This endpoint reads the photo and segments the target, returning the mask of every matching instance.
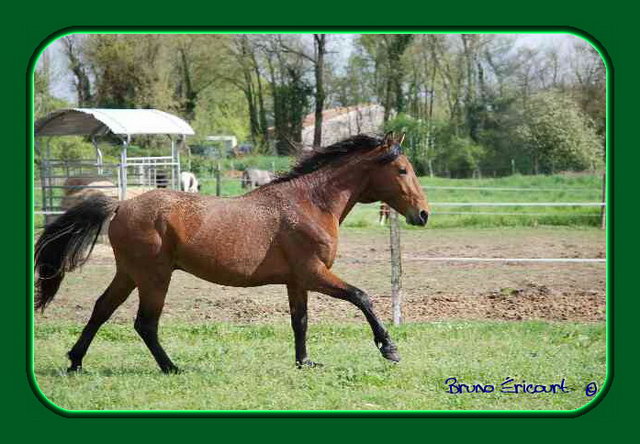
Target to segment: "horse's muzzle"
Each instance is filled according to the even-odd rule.
[[[429,217],[429,213],[428,212],[424,210],[420,210],[419,212],[413,214],[409,217],[408,215],[406,218],[407,222],[411,225],[422,226],[426,226]]]

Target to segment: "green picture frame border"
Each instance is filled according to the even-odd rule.
[[[362,418],[389,417],[399,418],[416,417],[426,418],[449,417],[473,417],[486,418],[497,417],[546,418],[575,417],[583,415],[596,407],[608,393],[614,377],[613,361],[614,319],[613,300],[613,229],[614,222],[613,183],[613,109],[614,73],[612,61],[603,45],[587,32],[569,26],[431,26],[391,26],[387,27],[337,26],[219,26],[206,27],[142,26],[95,26],[91,27],[66,27],[50,34],[34,50],[27,71],[27,163],[28,167],[26,181],[28,194],[27,205],[27,287],[30,291],[26,306],[27,320],[27,378],[32,391],[41,403],[54,413],[68,418],[81,417],[182,417],[186,418],[207,417],[249,417],[253,418],[282,417],[339,417]],[[33,255],[33,149],[34,145],[33,128],[33,74],[39,57],[47,46],[65,35],[92,33],[144,34],[217,33],[231,34],[240,33],[309,33],[313,32],[340,33],[413,33],[417,34],[472,33],[504,34],[509,33],[570,34],[588,41],[600,54],[607,68],[606,135],[606,191],[607,245],[606,300],[607,374],[604,385],[588,403],[576,410],[505,410],[501,411],[485,410],[408,411],[300,410],[293,411],[283,410],[99,410],[68,410],[56,405],[47,398],[38,386],[34,371]]]

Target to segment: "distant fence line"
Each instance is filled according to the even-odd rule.
[[[471,203],[467,202],[432,202],[431,206],[447,206],[451,207],[460,206],[473,206],[492,207],[509,206],[532,207],[602,207],[606,206],[606,202],[475,202]]]
[[[428,185],[421,188],[426,189],[460,190],[501,191],[537,191],[535,192],[544,191],[566,191],[568,192],[579,191],[600,192],[600,189],[592,188],[579,188],[575,187],[557,188],[545,188],[523,187],[490,187],[468,186],[430,186]]]
[[[547,263],[606,263],[606,259],[602,258],[514,258],[468,257],[421,257],[409,259],[409,261],[431,261],[454,262],[506,262]]]
[[[458,211],[460,212],[452,211],[432,211],[432,215],[476,215],[499,216],[548,216],[567,215],[567,213],[557,212],[492,212]],[[599,217],[601,213],[579,214],[572,214],[571,212],[570,217]]]

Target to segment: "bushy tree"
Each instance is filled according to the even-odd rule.
[[[211,135],[233,135],[240,141],[249,139],[248,114],[246,103],[243,99],[241,91],[230,86],[213,89],[208,89],[199,96],[195,109],[195,119],[191,122],[197,137],[192,140],[203,139]]]
[[[385,131],[404,132],[406,136],[403,145],[404,151],[411,161],[418,175],[426,175],[429,171],[429,166],[430,154],[432,158],[434,156],[429,151],[429,126],[422,120],[416,119],[406,114],[402,113],[387,122],[385,126]]]
[[[559,93],[550,91],[538,93],[531,97],[522,111],[520,124],[515,131],[519,143],[530,153],[536,173],[566,170],[582,170],[596,167],[598,160],[601,156],[602,148],[593,124],[574,101]]]

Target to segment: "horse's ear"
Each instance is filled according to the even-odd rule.
[[[390,147],[390,149],[386,151],[380,156],[376,159],[379,164],[386,164],[391,162],[395,160],[401,153],[401,148],[399,144],[394,143]]]
[[[388,131],[390,132],[387,132],[384,138],[383,145],[389,147],[393,146],[395,143],[395,135],[393,131]]]

